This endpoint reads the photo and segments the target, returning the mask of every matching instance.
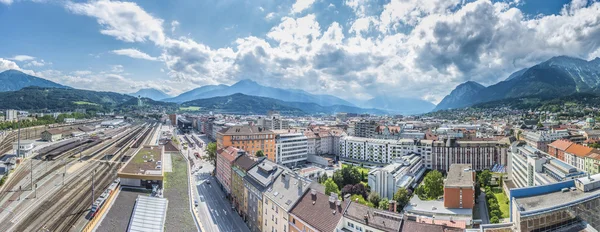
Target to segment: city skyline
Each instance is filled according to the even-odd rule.
[[[559,55],[566,55],[589,60],[600,55],[599,27],[600,3],[593,1],[553,1],[550,5],[543,1],[432,1],[420,5],[415,1],[320,1],[308,0],[268,2],[221,1],[217,4],[188,1],[172,1],[168,4],[145,2],[95,1],[90,2],[1,0],[0,5],[0,21],[12,22],[0,27],[6,34],[0,41],[0,71],[16,69],[76,88],[131,93],[141,88],[154,88],[176,95],[196,87],[213,84],[232,84],[243,79],[251,79],[266,86],[301,89],[315,94],[324,93],[350,100],[363,100],[382,95],[420,98],[436,104],[457,85],[470,80],[489,85],[507,78],[511,73]]]

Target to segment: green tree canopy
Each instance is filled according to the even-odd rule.
[[[257,156],[255,157],[264,157],[265,156],[263,151],[262,150],[258,150],[255,155]]]
[[[337,185],[333,180],[334,179],[327,179],[324,183],[325,189],[325,193],[326,195],[330,195],[331,192],[338,193],[339,193],[339,189]]]
[[[402,210],[406,204],[410,201],[410,193],[407,189],[403,188],[399,188],[394,195],[393,199],[397,202],[397,207],[398,211]]]
[[[435,170],[428,172],[423,181],[423,182],[418,188],[419,197],[421,198],[430,199],[436,199],[443,195],[443,176],[439,171]]]
[[[204,157],[205,160],[212,163],[216,168],[216,166],[217,144],[214,142],[208,143],[205,149],[207,155],[205,156]]]
[[[481,183],[485,188],[485,186],[489,186],[492,176],[492,175],[491,171],[487,170],[483,170],[483,171],[479,173],[478,177],[479,183]]]
[[[378,192],[372,191],[368,196],[368,201],[372,203],[376,207],[380,206],[379,205],[380,200],[381,202],[381,198]]]
[[[389,200],[386,198],[382,198],[384,199],[381,199],[378,205],[379,210],[380,209],[387,210],[389,209]]]

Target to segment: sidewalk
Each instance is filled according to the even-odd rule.
[[[201,231],[206,231],[202,224],[200,222],[199,216],[196,208],[194,204],[195,195],[195,185],[195,181],[192,177],[190,161],[187,156],[182,154],[182,155],[185,159],[187,164],[188,176],[188,184],[189,188],[188,189],[188,193],[190,201],[190,210],[193,215],[194,220],[200,232]]]

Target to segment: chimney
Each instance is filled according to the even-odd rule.
[[[397,212],[397,202],[395,200],[391,200],[390,202],[389,200],[389,211],[396,212]]]
[[[311,189],[311,194],[314,198],[316,195],[317,191],[315,189]]]

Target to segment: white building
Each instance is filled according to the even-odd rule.
[[[306,136],[301,132],[294,130],[274,130],[276,142],[275,156],[276,162],[278,164],[289,166],[294,166],[298,164],[303,163],[307,160],[308,154],[308,144]]]
[[[67,123],[74,123],[75,122],[75,118],[64,118],[64,122]]]
[[[13,142],[12,144],[14,152],[15,150],[15,154],[18,152],[17,156],[22,157],[27,157],[32,154],[32,149],[33,151],[35,141],[31,140],[22,140],[19,142]]]
[[[553,130],[551,131],[534,131],[536,132],[530,131],[524,132],[522,135],[523,140],[531,146],[540,150],[544,152],[548,152],[547,145],[552,142],[561,139],[565,138],[569,136],[568,130]]]
[[[431,168],[431,162],[432,140],[421,140],[403,139],[395,140],[373,139],[348,136],[341,138],[339,144],[339,156],[343,159],[349,159],[359,161],[364,161],[374,163],[382,163],[384,164],[391,163],[393,160],[412,153],[416,153],[422,155],[426,167]]]
[[[578,178],[586,174],[585,173],[572,166],[541,151],[525,143],[514,143],[511,147],[509,152],[511,163],[508,173],[514,184],[519,188],[544,185],[555,183]]]
[[[405,156],[382,168],[372,169],[368,175],[368,183],[372,191],[379,193],[380,197],[383,198],[392,199],[396,191],[400,188],[404,188],[415,187],[419,180],[426,170],[424,163],[420,155],[414,153],[409,155]]]
[[[14,121],[18,120],[18,111],[16,110],[8,109],[10,110],[6,110],[5,116],[5,120],[8,121]]]

